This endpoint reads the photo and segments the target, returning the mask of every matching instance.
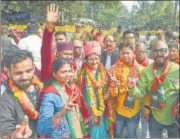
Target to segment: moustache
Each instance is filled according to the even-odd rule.
[[[26,82],[31,80],[19,80],[19,84],[21,82]]]

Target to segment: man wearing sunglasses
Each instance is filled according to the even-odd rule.
[[[151,106],[147,107],[151,112],[149,116],[149,124],[150,138],[162,138],[161,134],[164,128],[165,129],[167,130],[168,136],[170,138],[178,138],[179,136],[179,132],[178,126],[175,121],[175,119],[172,113],[172,108],[176,105],[179,100],[179,65],[176,64],[170,61],[168,56],[169,52],[168,51],[168,47],[166,43],[158,40],[154,44],[152,48],[152,53],[154,61],[154,62],[147,67],[142,73],[140,78],[137,83],[133,81],[129,82],[128,83],[129,90],[129,94],[133,97],[137,99],[141,98],[147,93],[151,95]]]

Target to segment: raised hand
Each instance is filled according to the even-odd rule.
[[[50,28],[54,28],[54,26],[58,23],[60,14],[59,10],[59,6],[58,6],[54,4],[51,4],[47,6],[47,13],[46,17],[47,27]]]
[[[74,106],[76,106],[76,104],[74,104],[74,101],[80,96],[78,94],[74,95],[74,92],[70,97],[68,101],[65,105],[65,109],[68,111],[72,111]]]
[[[32,135],[32,131],[29,126],[29,121],[27,116],[25,116],[24,121],[24,125],[23,126],[25,127],[24,134],[24,138],[28,138]]]
[[[111,73],[107,71],[108,77],[109,77],[110,87],[116,87],[117,85],[117,81],[116,77],[111,74]]]
[[[28,138],[32,135],[32,131],[29,127],[29,121],[27,116],[25,116],[23,121],[21,125],[17,125],[15,131],[13,131],[12,135],[11,133],[11,138]]]

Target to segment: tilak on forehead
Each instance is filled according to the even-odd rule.
[[[153,46],[153,48],[168,48],[168,46],[165,42],[161,41],[156,41]]]

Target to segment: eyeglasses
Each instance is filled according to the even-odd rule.
[[[88,61],[92,63],[93,62],[99,62],[100,60],[100,58],[96,58],[92,59],[88,59]]]
[[[153,52],[155,55],[159,53],[162,54],[166,54],[168,50],[167,48],[162,48],[160,49],[154,49]]]

